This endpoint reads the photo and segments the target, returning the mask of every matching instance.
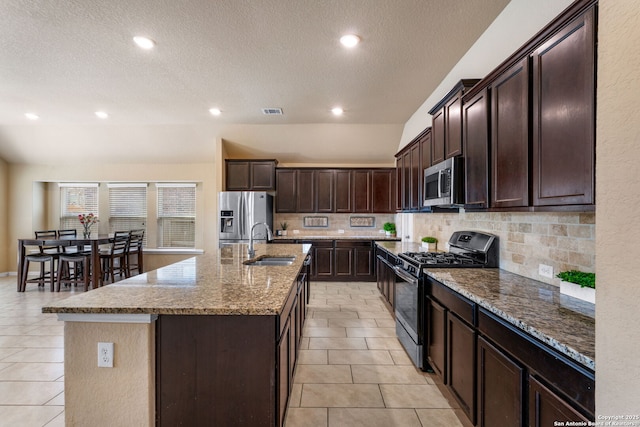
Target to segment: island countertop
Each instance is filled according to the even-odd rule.
[[[204,254],[167,266],[52,303],[41,310],[46,313],[193,315],[272,315],[280,313],[308,253],[310,246],[299,244],[255,244],[256,258],[263,255],[276,256],[295,256],[294,262],[288,266],[249,266],[242,263],[247,260],[247,244],[238,244]]]

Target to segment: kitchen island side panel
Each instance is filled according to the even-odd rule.
[[[188,315],[176,316],[159,316],[157,324],[157,391],[156,414],[158,426],[193,425],[227,425],[232,420],[234,425],[259,426],[272,426],[276,417],[276,316],[192,316]]]

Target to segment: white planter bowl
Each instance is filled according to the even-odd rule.
[[[595,289],[592,288],[582,287],[576,284],[564,281],[561,280],[560,293],[580,299],[591,303],[595,304]]]
[[[428,243],[422,242],[421,245],[427,252],[435,252],[437,247],[437,244],[435,243]]]

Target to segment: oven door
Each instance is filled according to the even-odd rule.
[[[408,273],[399,266],[395,266],[394,269],[396,274],[395,297],[396,335],[416,367],[422,369],[424,365],[423,360],[423,334],[422,327],[423,323],[424,293],[423,281],[419,278],[415,277]]]

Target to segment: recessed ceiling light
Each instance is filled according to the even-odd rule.
[[[138,36],[137,36],[133,38],[134,41],[140,48],[148,50],[153,48],[154,47],[156,43],[152,40],[146,37]]]
[[[343,109],[339,107],[335,107],[331,110],[334,115],[339,116],[343,114]]]
[[[95,114],[98,118],[103,119],[107,119],[109,116],[106,112],[102,111],[96,111]]]
[[[211,108],[209,111],[212,115],[217,116],[221,115],[221,110],[217,108]]]
[[[33,120],[38,120],[39,118],[40,117],[36,114],[32,113],[26,113],[25,115],[28,119]]]
[[[348,48],[352,48],[359,44],[360,40],[361,40],[360,37],[354,34],[349,34],[342,36],[340,39],[340,43],[344,46]]]

